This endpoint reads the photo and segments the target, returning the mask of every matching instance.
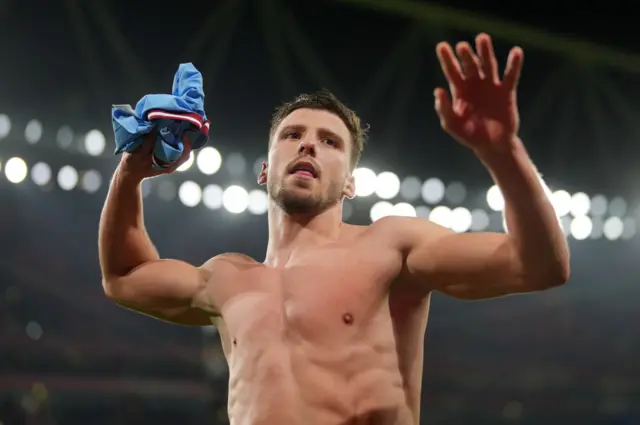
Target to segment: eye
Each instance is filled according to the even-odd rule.
[[[287,139],[292,139],[290,138],[296,139],[300,139],[301,135],[300,132],[295,131],[291,131],[284,134],[284,138]]]
[[[324,139],[324,143],[330,146],[336,147],[338,145],[336,141],[332,139]]]

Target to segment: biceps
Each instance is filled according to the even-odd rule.
[[[108,296],[116,302],[128,308],[143,312],[162,311],[179,311],[191,306],[194,299],[202,290],[206,284],[207,278],[203,270],[181,261],[173,260],[161,260],[147,263],[133,270],[127,275],[108,282],[104,282],[105,290]]]
[[[506,235],[495,233],[471,233],[469,234],[453,234],[445,236],[433,243],[431,247],[422,251],[416,251],[415,256],[408,258],[408,265],[415,279],[431,290],[436,290],[458,298],[469,299],[490,298],[517,292],[522,292],[516,258]]]

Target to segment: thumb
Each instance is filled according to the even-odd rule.
[[[441,88],[436,88],[434,92],[435,102],[435,109],[440,121],[441,127],[447,132],[455,131],[459,126],[460,119],[453,109],[451,99],[447,91]]]

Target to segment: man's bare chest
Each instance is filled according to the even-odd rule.
[[[239,337],[261,340],[265,338],[284,338],[309,341],[314,343],[335,342],[336,338],[350,339],[364,328],[381,319],[381,311],[388,310],[387,301],[389,286],[399,273],[401,261],[392,255],[381,250],[365,249],[334,248],[330,250],[315,250],[291,259],[284,268],[257,267],[241,272],[225,293],[225,300],[220,300],[223,319],[230,333]]]

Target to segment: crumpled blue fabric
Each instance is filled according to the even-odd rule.
[[[120,154],[124,152],[133,152],[141,146],[145,135],[156,129],[158,122],[162,122],[164,127],[158,129],[158,135],[153,153],[155,158],[154,167],[162,168],[176,162],[181,156],[184,150],[181,131],[187,130],[188,125],[170,125],[172,120],[149,120],[147,115],[151,111],[164,111],[176,114],[197,114],[206,124],[206,128],[202,128],[205,137],[193,138],[198,140],[193,144],[192,149],[198,149],[208,142],[208,123],[204,109],[204,100],[203,79],[201,74],[192,63],[182,63],[174,76],[172,94],[150,94],[145,96],[138,101],[134,110],[130,105],[112,105],[112,122],[116,145],[115,154]],[[195,127],[190,130],[201,130]]]

